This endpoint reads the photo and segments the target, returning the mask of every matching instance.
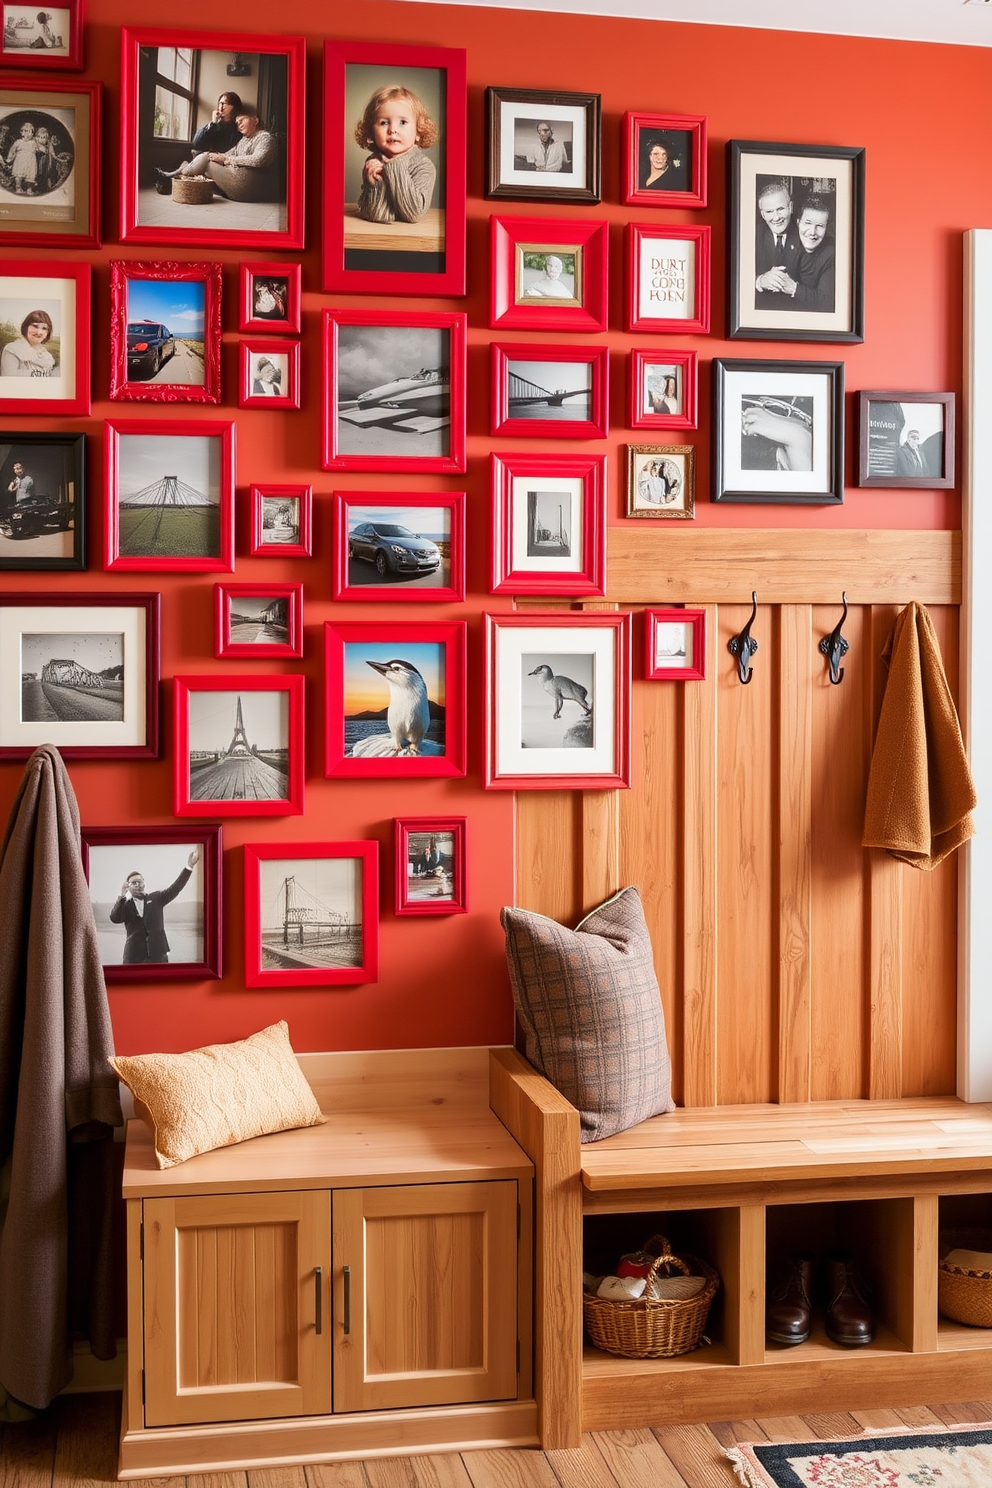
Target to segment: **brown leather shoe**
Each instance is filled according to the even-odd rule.
[[[812,1278],[813,1256],[802,1251],[791,1256],[776,1284],[770,1287],[766,1309],[766,1336],[769,1341],[786,1345],[805,1343],[810,1331],[810,1295]]]
[[[874,1321],[868,1301],[868,1288],[854,1265],[852,1257],[847,1252],[833,1252],[827,1259],[828,1281],[826,1331],[829,1338],[845,1346],[860,1346],[870,1343],[874,1337]]]

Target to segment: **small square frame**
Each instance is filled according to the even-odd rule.
[[[462,602],[465,596],[465,492],[397,493],[382,491],[339,492],[334,495],[335,536],[332,581],[332,596],[335,600],[370,601],[436,602],[448,600]],[[373,559],[375,577],[367,583],[354,581],[350,543],[351,515],[356,508],[366,512],[376,509],[397,514],[387,520],[399,520],[420,510],[444,510],[448,513],[449,581],[447,585],[407,587],[398,582],[379,575],[380,565]]]
[[[588,93],[490,87],[486,90],[487,116],[487,197],[501,199],[598,203],[601,198],[601,95]],[[535,134],[547,114],[553,137],[545,150],[555,147],[555,166],[545,166],[538,163],[519,165],[518,129],[526,123]],[[554,128],[568,133],[568,140],[554,138]],[[535,149],[543,142],[534,141]]]
[[[626,264],[626,327],[628,331],[708,334],[710,328],[711,258],[711,230],[709,226],[660,226],[629,222],[625,232]]]
[[[219,403],[221,399],[221,313],[222,269],[218,262],[183,263],[166,261],[111,260],[111,349],[110,396],[112,400],[175,403]],[[140,282],[173,285],[203,284],[202,384],[143,381],[131,377],[131,349],[127,328],[137,317],[129,317],[129,286]],[[165,325],[173,334],[173,350],[168,361],[175,363],[179,341],[189,339],[177,335],[173,323],[160,313],[156,317],[147,317],[149,323]],[[183,356],[196,360],[196,351],[184,351]],[[156,361],[156,376],[161,366],[160,356]]]
[[[332,622],[325,622],[326,689],[325,698],[326,725],[325,776],[337,778],[392,778],[457,777],[466,774],[466,622]],[[444,750],[439,754],[350,754],[346,733],[348,646],[372,649],[381,663],[400,658],[416,668],[424,647],[436,648],[443,657],[443,683],[445,718]],[[362,710],[381,716],[391,693],[390,684],[383,679],[382,707]],[[384,718],[381,733],[388,738],[388,725]]]
[[[61,658],[47,657],[54,670],[50,678],[30,675],[30,657],[21,643],[24,634],[67,636],[98,637],[96,626],[122,638],[123,672],[120,720],[50,721],[47,716],[54,704],[46,702],[46,718],[24,720],[13,716],[17,710],[9,705],[0,711],[0,759],[25,759],[43,742],[55,745],[65,759],[143,759],[159,757],[159,688],[161,596],[157,593],[53,592],[15,592],[0,589],[0,695],[11,701],[20,693],[23,702],[26,688],[46,682],[52,690],[81,687],[85,696],[88,679],[62,675]],[[87,670],[86,655],[66,658]],[[106,666],[93,666],[87,669],[102,673]],[[38,654],[43,670],[47,659]]]
[[[52,327],[42,347],[28,349],[32,356],[46,350],[48,341],[58,339],[58,377],[18,370],[26,364],[20,349],[28,345],[23,334],[0,345],[0,413],[7,415],[27,414],[51,416],[84,415],[90,414],[91,324],[90,314],[91,264],[34,260],[0,260],[0,317],[14,328],[25,328],[33,316],[40,325],[42,314]],[[6,319],[11,310],[15,314],[12,322]]]
[[[259,583],[215,584],[215,654],[216,658],[303,657],[303,584]],[[248,628],[261,622],[266,627],[286,633],[286,639],[238,640],[233,636],[232,627],[236,619]],[[254,601],[282,601],[283,609],[274,616],[262,609],[255,614],[245,614],[246,602]]]
[[[859,443],[858,448],[857,485],[863,487],[945,489],[953,487],[955,475],[955,394],[950,392],[921,392],[860,390],[857,395]],[[903,437],[910,420],[909,409],[917,410],[911,415],[914,423],[922,423],[929,429],[916,455]]]
[[[86,567],[87,494],[85,472],[86,434],[21,432],[0,432],[0,444],[6,452],[0,468],[0,571],[85,571]],[[43,478],[48,494],[25,497],[23,506],[17,501],[14,465],[21,464],[25,475],[38,485],[38,458],[42,451],[52,452],[42,463],[47,467]],[[44,552],[51,547],[52,532],[67,533],[71,530],[71,551],[61,555]],[[58,496],[51,500],[51,484],[58,483]],[[55,451],[60,453],[61,471],[56,470]],[[64,546],[70,547],[70,539],[62,538]]]
[[[626,517],[671,520],[693,520],[695,501],[695,451],[692,445],[628,445],[626,473]]]
[[[25,121],[48,129],[54,152],[64,157],[72,150],[70,173],[45,193],[28,199],[0,185],[0,245],[42,246],[50,249],[100,246],[100,203],[102,83],[66,77],[8,78],[0,76],[0,121],[9,120],[19,129]],[[58,266],[34,262],[33,268],[49,273]],[[73,110],[72,130],[65,125],[62,115]],[[62,188],[67,182],[74,186],[68,201]],[[89,265],[77,264],[75,268],[89,275]],[[29,116],[19,126],[16,121],[22,113]],[[63,167],[56,160],[56,176]],[[39,115],[48,120],[42,126]]]
[[[245,984],[249,987],[315,987],[351,985],[374,982],[378,979],[378,842],[368,840],[338,842],[249,843],[244,846],[245,913]],[[294,890],[302,901],[297,912],[288,904],[290,890],[286,886],[283,913],[283,952],[276,946],[275,955],[284,963],[280,966],[264,969],[262,950],[263,913],[272,911],[272,897],[262,891],[263,865],[270,861],[297,865],[297,879],[300,867],[308,861],[328,861],[350,859],[360,866],[361,883],[359,891],[362,919],[360,960],[355,965],[306,964],[302,957],[293,958],[291,943],[294,931],[300,945],[308,925],[314,925],[327,941],[331,925],[340,929],[340,911],[324,903],[330,917],[324,927],[312,919],[313,904],[324,902],[303,884],[294,883]],[[317,887],[321,881],[315,871],[313,881]],[[304,964],[291,964],[297,958]]]
[[[239,270],[239,329],[244,332],[299,334],[301,326],[301,265],[269,261],[259,262],[241,262]],[[274,309],[284,311],[282,315],[260,310],[257,303],[257,292],[263,287],[255,281],[273,281],[285,282],[285,293],[281,302],[276,297],[269,283],[270,297],[275,299]]]
[[[551,331],[605,331],[608,314],[607,291],[608,228],[604,221],[546,218],[493,216],[490,220],[490,325],[494,328]],[[563,297],[539,295],[531,286],[524,290],[523,275],[532,271],[524,262],[525,255],[546,259],[569,254],[574,262],[573,291],[577,277],[581,293]]]
[[[697,208],[707,206],[707,121],[705,116],[628,111],[624,114],[622,124],[623,152],[623,201],[624,205]],[[650,152],[653,143],[662,144],[669,158],[668,169],[649,186],[645,183],[652,178]],[[672,158],[672,146],[678,149],[679,141],[672,138],[672,134],[684,136],[682,147],[691,157],[687,169],[681,160]]]
[[[713,359],[712,422],[712,500],[754,504],[841,505],[844,497],[844,362]],[[759,441],[753,446],[743,444],[747,436]],[[793,468],[783,468],[782,460],[790,460]]]
[[[649,608],[645,610],[645,659],[644,676],[646,680],[667,680],[682,681],[705,680],[705,646],[706,610],[700,609],[673,607],[669,608]],[[668,649],[662,655],[658,648],[669,639],[677,641],[677,637],[671,634],[671,628],[681,628],[681,651]],[[685,659],[680,663],[677,659],[680,655]]]
[[[85,0],[62,0],[48,12],[48,18],[63,28],[55,32],[48,23],[39,23],[39,6],[22,3],[9,3],[5,1],[0,7],[0,68],[40,69],[46,72],[58,70],[80,70],[83,66],[83,43]],[[14,22],[14,29],[35,32],[22,48],[5,46],[8,22],[13,22],[13,12],[29,23],[26,28]],[[66,16],[65,22],[55,19],[62,11]]]
[[[606,515],[606,457],[565,454],[492,454],[491,459],[491,506],[490,589],[492,593],[597,597],[605,595]]]
[[[250,486],[251,513],[250,554],[254,557],[310,557],[312,552],[312,485],[299,485],[264,484]],[[266,533],[279,533],[284,531],[291,540],[287,541],[267,539]],[[296,520],[286,525],[280,523],[280,516],[293,515],[293,503],[297,503],[295,512]],[[276,520],[267,526],[266,519],[271,512]],[[266,503],[276,503],[276,511]]]
[[[698,360],[696,351],[661,349],[656,351],[635,348],[630,352],[628,420],[631,428],[696,430],[698,423]],[[669,377],[675,379],[675,398],[680,411],[667,411],[667,401],[671,396],[667,386]],[[650,395],[649,386],[652,376],[664,378],[660,392],[657,396]],[[659,405],[656,411],[648,411],[649,400]]]
[[[300,345],[298,341],[272,339],[267,341],[243,340],[239,343],[239,407],[246,408],[277,410],[300,409]],[[284,392],[273,395],[259,393],[259,378],[255,376],[266,362],[275,370],[277,378],[281,379],[282,369],[271,359],[276,356],[285,358],[286,388]]]
[[[187,675],[174,677],[173,742],[173,815],[178,816],[284,816],[302,813],[304,796],[304,678],[300,675],[255,674],[249,675]],[[192,794],[192,771],[191,726],[202,721],[191,717],[197,710],[192,700],[200,693],[235,694],[237,704],[230,709],[231,717],[211,726],[214,742],[197,750],[200,755],[214,754],[215,759],[200,766],[215,777],[204,776],[200,784],[218,786],[232,794]],[[273,741],[254,737],[253,722],[244,723],[243,700],[257,694],[283,694],[286,711],[286,742],[273,748]],[[286,775],[285,794],[277,796],[250,795],[247,788],[270,788],[273,773]],[[286,770],[277,769],[265,755],[284,754]],[[244,780],[241,765],[256,780]],[[228,726],[232,731],[231,740],[225,738]]]
[[[594,347],[493,342],[491,346],[492,388],[490,429],[491,434],[548,439],[606,438],[609,431],[609,349],[605,346]],[[511,363],[523,364],[530,363],[537,367],[566,364],[574,368],[584,366],[589,369],[588,418],[540,417],[540,409],[558,407],[567,411],[569,388],[545,389],[541,383],[533,383],[533,392],[548,394],[543,403],[530,397],[522,384],[511,384],[511,375],[521,378],[521,373],[511,374]],[[538,417],[520,416],[519,407],[537,408]],[[515,398],[513,386],[519,387]]]
[[[486,746],[484,784],[486,789],[628,789],[630,781],[631,615],[591,611],[583,613],[486,614]],[[551,656],[575,672],[581,659],[584,683],[553,670],[547,679],[538,675],[539,668],[523,671],[537,655]],[[570,682],[574,691],[558,700],[558,712],[568,703],[570,717],[553,719],[554,682]],[[574,737],[591,714],[594,726],[590,744]],[[528,688],[527,713],[528,738],[524,740],[524,686]],[[606,718],[605,728],[595,730],[595,717]],[[591,708],[575,693],[592,697]],[[554,730],[552,743],[541,742]]]
[[[119,888],[147,847],[199,848],[202,891],[202,957],[194,961],[102,962],[106,983],[163,981],[218,978],[222,975],[222,826],[191,823],[187,825],[135,827],[82,826],[81,833],[82,858],[99,935],[104,929],[97,907],[108,901],[94,898],[94,894],[112,892],[120,900]],[[119,848],[111,861],[98,862],[98,854]],[[172,868],[163,868],[162,878],[167,879]],[[123,953],[125,941],[121,936],[120,948]]]
[[[467,839],[467,819],[463,817],[426,817],[394,818],[395,913],[399,916],[434,916],[466,913],[468,908],[466,851]],[[411,891],[411,879],[423,876],[410,873],[416,838],[424,836],[432,837],[449,833],[452,841],[452,861],[450,871],[441,871],[441,897],[416,897]],[[436,878],[441,867],[440,856],[437,865],[427,864],[432,870],[431,876]]]

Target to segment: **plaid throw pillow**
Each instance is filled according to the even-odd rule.
[[[579,1110],[582,1143],[617,1133],[653,1115],[672,1112],[671,1071],[660,993],[654,970],[649,935],[637,889],[629,886],[590,913],[573,931],[544,916],[516,908],[504,908],[501,914],[516,1010],[526,1034],[526,1057]]]

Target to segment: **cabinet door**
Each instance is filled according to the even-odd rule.
[[[327,1272],[330,1249],[330,1205],[328,1192],[313,1191],[146,1200],[144,1204],[144,1322],[145,1426],[153,1426],[326,1413],[330,1408],[329,1310]]]
[[[514,1398],[517,1392],[517,1184],[513,1181],[334,1190],[333,1200],[334,1290],[334,1410],[345,1411],[451,1404]]]

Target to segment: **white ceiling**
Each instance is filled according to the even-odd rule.
[[[874,37],[992,47],[992,0],[567,0],[562,10],[577,13],[628,16],[643,19],[664,19],[684,22]],[[534,0],[470,0],[494,8],[536,8]]]

